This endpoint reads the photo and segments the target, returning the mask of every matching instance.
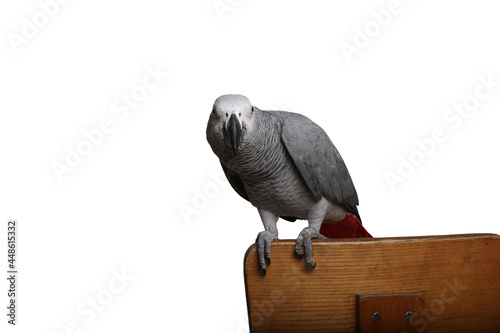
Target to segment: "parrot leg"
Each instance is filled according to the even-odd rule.
[[[297,239],[295,247],[295,251],[297,259],[302,259],[304,255],[302,250],[302,246],[304,247],[305,257],[306,262],[309,267],[313,269],[316,267],[316,263],[313,262],[312,255],[312,239],[325,239],[328,238],[320,234],[318,230],[313,227],[307,227],[302,230]]]
[[[274,239],[278,239],[278,231],[276,226],[279,216],[276,215],[266,210],[258,209],[260,215],[265,228],[265,231],[260,232],[257,237],[256,241],[257,245],[257,250],[259,266],[262,271],[263,275],[266,275],[266,262],[268,266],[271,262],[271,245]]]
[[[313,205],[308,213],[308,218],[309,226],[303,229],[299,235],[296,242],[295,249],[295,253],[298,260],[303,258],[302,246],[304,246],[305,258],[307,264],[310,268],[314,269],[316,266],[312,258],[312,239],[326,239],[327,237],[319,233],[322,224],[325,216],[326,216],[328,211],[331,206],[330,202],[325,198],[323,198],[314,205]]]

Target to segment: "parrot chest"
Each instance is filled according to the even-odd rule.
[[[241,178],[250,201],[255,207],[270,211],[279,216],[293,216],[305,219],[310,209],[316,200],[291,159],[285,152],[281,160],[254,168],[249,174],[241,173],[239,178]]]
[[[249,186],[247,191],[251,203],[257,208],[267,210],[279,216],[291,216],[303,219],[307,218],[309,210],[315,202],[312,194],[302,187],[296,186],[278,186],[273,182],[264,182],[256,186]]]
[[[280,133],[276,130],[274,135],[268,135],[273,131],[267,131],[266,136],[253,141],[249,140],[243,150],[239,152],[237,157],[225,155],[220,155],[221,161],[230,169],[237,173],[243,184],[249,200],[255,207],[267,210],[279,216],[292,216],[305,219],[310,209],[317,201],[307,185],[288,152],[281,141]]]

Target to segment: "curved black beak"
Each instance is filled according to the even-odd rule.
[[[226,145],[230,147],[235,157],[239,148],[243,140],[242,130],[242,126],[236,115],[232,114],[229,119],[226,125],[223,129],[225,141]]]

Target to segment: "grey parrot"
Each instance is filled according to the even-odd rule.
[[[219,159],[226,177],[235,191],[257,208],[265,230],[260,232],[256,240],[259,266],[264,275],[271,260],[271,244],[278,236],[277,222],[280,217],[286,220],[308,219],[308,226],[301,231],[296,241],[295,250],[297,258],[303,258],[304,254],[307,266],[314,270],[316,266],[312,258],[312,239],[336,237],[339,233],[328,234],[328,227],[334,227],[348,217],[351,221],[347,228],[354,229],[354,236],[350,235],[344,236],[340,231],[340,237],[372,237],[361,225],[361,221],[358,211],[358,197],[349,173],[339,153],[323,129],[311,120],[301,114],[282,111],[264,111],[251,104],[248,98],[242,95],[222,95],[216,99],[209,117],[206,133],[208,143]]]

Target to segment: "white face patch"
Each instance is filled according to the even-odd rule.
[[[213,111],[218,117],[219,121],[227,124],[232,114],[234,114],[238,120],[239,124],[241,125],[244,130],[249,130],[252,126],[252,121],[254,113],[254,109],[249,100],[249,99],[242,95],[223,95],[216,99],[214,104]]]
[[[243,116],[247,113],[251,113],[251,108],[252,106],[249,100],[245,96],[241,95],[223,95],[215,100],[214,107],[220,116],[225,116],[227,112],[228,116],[229,116],[233,113],[239,116]]]

